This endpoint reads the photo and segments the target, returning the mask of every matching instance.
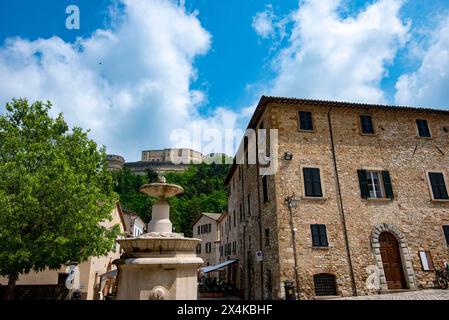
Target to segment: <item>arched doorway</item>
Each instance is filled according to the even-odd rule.
[[[380,249],[383,267],[388,289],[406,289],[407,287],[404,274],[400,250],[398,241],[394,235],[388,232],[382,232],[379,237]]]

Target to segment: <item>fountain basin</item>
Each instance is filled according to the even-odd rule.
[[[144,193],[150,196],[155,197],[162,199],[169,198],[182,193],[184,192],[184,189],[180,186],[172,184],[164,183],[151,183],[153,184],[148,184],[144,185],[140,188],[140,192]]]

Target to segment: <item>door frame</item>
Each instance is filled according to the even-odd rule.
[[[380,224],[373,229],[371,236],[371,244],[377,267],[379,271],[379,280],[380,288],[383,292],[389,290],[386,279],[380,250],[380,244],[379,240],[380,234],[384,232],[388,232],[392,234],[396,239],[398,243],[401,261],[406,284],[406,287],[411,290],[416,289],[415,273],[413,267],[411,256],[405,239],[399,229],[392,225],[386,224]]]

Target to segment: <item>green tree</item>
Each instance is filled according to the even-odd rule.
[[[49,114],[51,103],[36,102],[29,106],[28,100],[14,100],[6,105],[6,111],[0,118],[0,275],[9,277],[7,299],[13,298],[15,283],[19,275],[34,271],[39,272],[48,268],[54,270],[64,265],[86,261],[91,256],[102,256],[113,248],[119,232],[119,227],[106,228],[101,222],[112,220],[111,214],[117,199],[113,186],[112,176],[107,169],[105,149],[99,150],[95,142],[88,138],[88,133],[76,127],[70,131],[62,115],[52,118]]]

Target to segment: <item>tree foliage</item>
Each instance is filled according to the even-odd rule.
[[[102,256],[113,248],[119,232],[118,225],[108,229],[101,223],[113,219],[111,214],[118,197],[113,190],[113,179],[107,168],[105,149],[99,150],[95,142],[88,138],[88,133],[77,127],[70,131],[62,115],[52,118],[49,114],[51,103],[36,102],[31,105],[25,100],[14,100],[6,105],[6,112],[0,118],[0,275],[14,277],[33,270],[38,272],[47,268],[58,269],[63,265],[83,262],[91,256]]]
[[[195,221],[202,212],[211,212],[220,213],[226,208],[227,202],[227,193],[224,184],[225,177],[229,169],[229,165],[212,164],[208,165],[203,163],[199,165],[192,165],[184,172],[171,172],[166,174],[167,182],[177,184],[183,187],[185,192],[182,194],[169,199],[171,214],[171,220],[176,232],[181,232],[188,236],[192,236],[192,227]],[[155,200],[139,192],[140,186],[147,183],[152,182],[150,178],[153,174],[149,173],[145,176],[134,175],[129,169],[125,168],[123,170],[116,173],[116,190],[119,194],[121,203],[124,208],[130,210],[139,214],[144,221],[149,222],[151,218],[151,207]]]

